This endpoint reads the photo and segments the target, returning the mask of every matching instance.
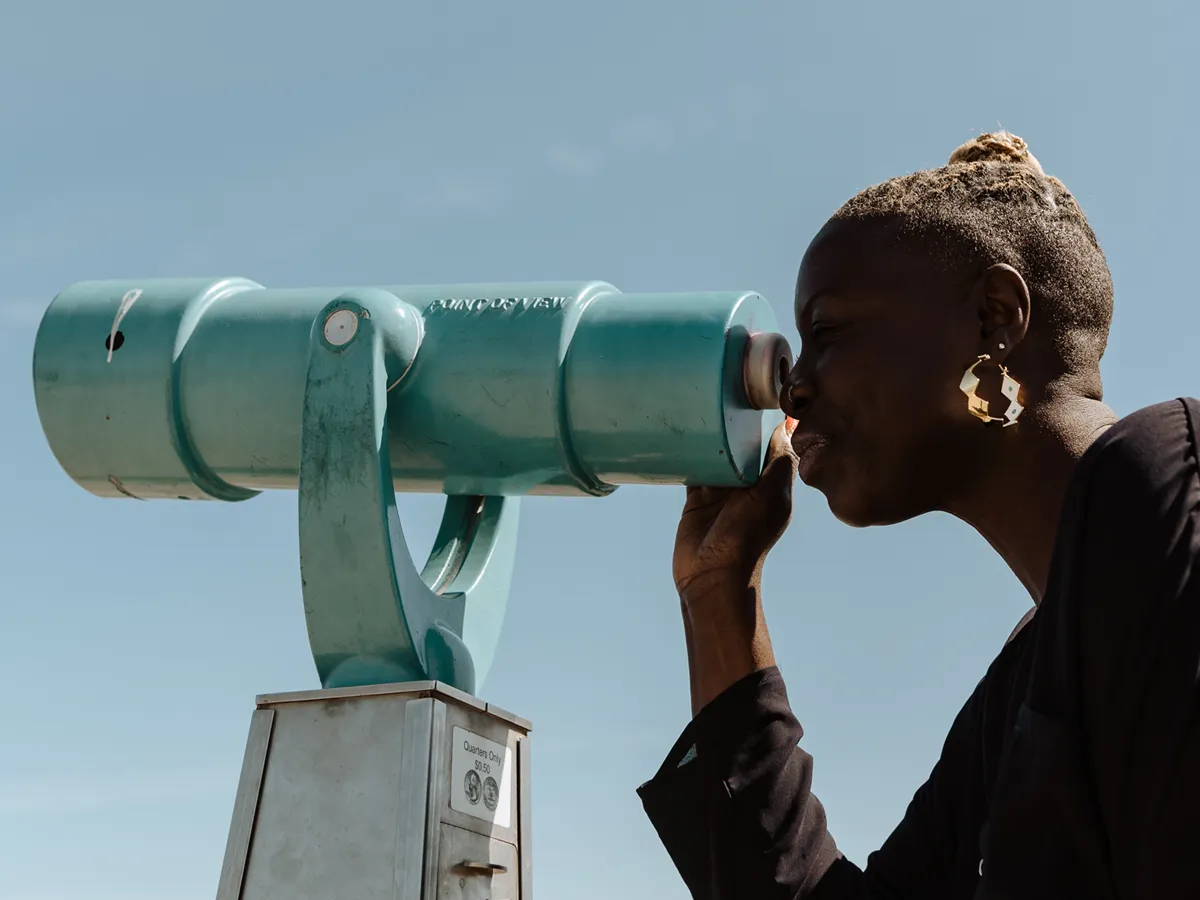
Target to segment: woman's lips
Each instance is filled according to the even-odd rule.
[[[792,447],[797,457],[797,473],[801,480],[806,483],[822,452],[829,443],[829,438],[823,435],[815,434],[792,434]]]

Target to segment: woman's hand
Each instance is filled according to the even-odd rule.
[[[761,479],[751,488],[690,488],[677,532],[673,561],[674,578],[681,599],[689,663],[693,716],[733,684],[752,673],[776,665],[762,609],[760,581],[764,560],[790,521],[796,460],[790,445],[790,419],[773,432]]]
[[[757,581],[767,555],[786,529],[791,517],[793,488],[796,474],[796,459],[790,445],[790,435],[795,423],[789,418],[772,433],[762,476],[751,488],[721,488],[699,487],[688,488],[674,547],[673,573],[676,586],[684,602],[722,585],[739,584],[743,587]]]

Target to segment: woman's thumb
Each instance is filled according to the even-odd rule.
[[[796,476],[797,458],[791,444],[791,434],[796,425],[796,421],[788,418],[775,429],[771,436],[760,480],[764,490],[772,492],[782,490],[790,494]]]

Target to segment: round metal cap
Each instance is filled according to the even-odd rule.
[[[358,315],[352,310],[343,308],[334,311],[328,316],[324,325],[324,336],[328,343],[334,346],[342,346],[350,342],[356,334],[358,323]]]

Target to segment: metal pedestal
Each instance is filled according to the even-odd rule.
[[[439,682],[427,681],[260,696],[252,720],[217,896],[223,900],[532,900],[529,723]]]

